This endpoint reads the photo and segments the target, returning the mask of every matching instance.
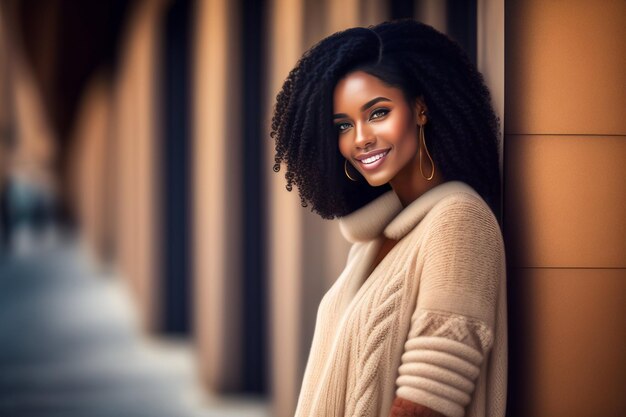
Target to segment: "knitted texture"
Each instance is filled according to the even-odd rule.
[[[343,236],[353,243],[346,267],[320,303],[315,332],[295,416],[350,416],[359,417],[388,415],[395,396],[424,405],[451,417],[504,416],[506,392],[506,291],[503,244],[497,221],[484,201],[465,183],[447,182],[428,191],[404,209],[393,192],[385,194],[361,209],[339,220]],[[368,272],[383,240],[383,235],[399,241],[367,277]]]

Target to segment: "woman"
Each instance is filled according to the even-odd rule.
[[[297,185],[302,202],[324,218],[338,218],[343,236],[352,243],[346,267],[319,305],[316,327],[297,408],[296,416],[504,416],[506,391],[506,294],[503,244],[496,216],[499,212],[500,184],[497,143],[498,126],[483,79],[457,44],[428,26],[405,19],[368,28],[353,28],[328,37],[306,52],[291,72],[278,95],[272,123],[272,135],[276,142],[275,172],[285,162],[288,191]]]

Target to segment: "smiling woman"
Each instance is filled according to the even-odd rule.
[[[333,115],[339,136],[339,149],[342,156],[354,166],[371,186],[379,186],[389,183],[403,203],[407,205],[425,191],[442,182],[442,178],[438,175],[434,179],[435,167],[428,159],[422,162],[423,158],[418,158],[418,130],[423,128],[427,121],[426,108],[422,98],[415,98],[410,104],[400,89],[385,84],[378,78],[363,71],[354,71],[340,80],[335,88],[333,109],[338,113]],[[421,168],[421,173],[426,169],[432,173],[429,177],[419,176],[418,171],[422,165],[428,164],[427,168]]]
[[[352,245],[346,267],[319,305],[316,327],[295,416],[450,416],[504,416],[507,366],[506,291],[503,244],[498,221],[500,183],[497,146],[498,126],[483,79],[457,44],[430,27],[411,20],[384,23],[370,28],[354,28],[329,36],[304,54],[285,82],[277,98],[271,135],[276,140],[275,172],[285,162],[288,191],[296,184],[302,201],[325,218],[339,217],[340,232]]]

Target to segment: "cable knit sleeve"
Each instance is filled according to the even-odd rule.
[[[465,413],[465,407],[470,403],[481,367],[492,346],[498,288],[504,260],[503,245],[498,223],[486,204],[478,197],[463,194],[443,200],[429,215],[431,219],[422,244],[424,253],[416,308],[412,316],[410,328],[397,381],[397,396],[424,405],[450,417],[462,417]]]

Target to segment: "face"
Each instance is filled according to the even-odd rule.
[[[390,182],[395,178],[402,175],[403,171],[410,170],[409,165],[415,162],[418,149],[418,124],[426,123],[425,116],[420,114],[425,108],[422,101],[418,100],[413,105],[409,105],[400,89],[386,85],[380,79],[362,71],[355,71],[342,78],[335,87],[333,99],[333,117],[338,136],[339,149],[344,158],[354,166],[370,185],[379,186]]]

